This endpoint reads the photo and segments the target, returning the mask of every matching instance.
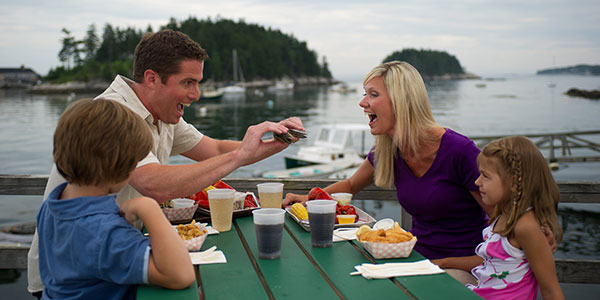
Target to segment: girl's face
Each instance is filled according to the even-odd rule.
[[[509,200],[510,192],[509,188],[503,182],[498,170],[499,162],[497,158],[493,157],[485,157],[479,160],[479,169],[480,175],[475,182],[479,189],[483,202],[488,205],[495,206],[505,201]]]
[[[364,88],[365,92],[364,98],[358,103],[363,110],[369,117],[369,125],[371,129],[371,134],[376,135],[386,134],[393,138],[396,120],[392,104],[385,86],[383,78],[379,76],[368,81]]]

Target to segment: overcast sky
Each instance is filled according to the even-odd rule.
[[[456,56],[466,70],[484,76],[489,76],[513,73],[531,74],[540,69],[581,64],[600,64],[600,0],[542,0],[536,1],[488,0],[349,1],[223,0],[219,1],[187,0],[103,0],[97,1],[0,0],[0,67],[17,67],[23,64],[44,75],[52,68],[60,64],[57,55],[61,47],[62,27],[69,29],[77,39],[83,38],[90,24],[95,23],[100,36],[105,23],[109,23],[114,27],[124,28],[131,26],[144,30],[150,24],[155,31],[172,17],[180,21],[192,16],[200,19],[220,17],[235,20],[243,19],[247,22],[278,29],[303,41],[321,57],[326,56],[334,77],[345,80],[360,80],[373,67],[394,51],[409,48],[441,50]]]

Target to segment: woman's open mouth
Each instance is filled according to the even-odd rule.
[[[376,120],[377,119],[377,115],[376,114],[368,113],[366,114],[368,115],[370,122],[369,120],[369,124],[373,124]]]

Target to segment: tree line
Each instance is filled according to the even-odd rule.
[[[209,53],[209,58],[205,63],[204,78],[219,82],[231,81],[233,77],[233,49],[237,51],[239,63],[247,80],[276,79],[284,77],[319,77],[332,78],[325,56],[320,61],[315,51],[308,49],[306,42],[300,41],[291,35],[285,34],[278,30],[247,23],[243,20],[237,22],[221,18],[200,20],[192,17],[180,22],[173,18],[159,30],[170,29],[183,32],[202,46]],[[61,66],[51,69],[45,79],[52,82],[81,81],[89,81],[97,79],[112,80],[116,74],[131,76],[133,64],[133,54],[137,44],[145,33],[153,31],[150,25],[144,30],[129,27],[122,29],[108,24],[104,26],[102,35],[98,37],[96,25],[91,23],[83,39],[77,40],[68,29],[63,28],[62,48],[58,54]]]
[[[396,60],[405,61],[409,63],[416,68],[423,77],[428,77],[439,76],[449,74],[461,74],[465,72],[456,57],[447,53],[447,52],[431,50],[426,50],[422,49],[420,50],[409,48],[401,51],[396,51],[385,58],[383,62],[387,62]]]

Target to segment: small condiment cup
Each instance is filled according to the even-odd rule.
[[[350,224],[355,222],[356,216],[357,215],[337,215],[338,224]]]
[[[351,193],[347,193],[341,192],[339,193],[333,193],[332,192],[331,197],[335,200],[341,205],[349,205],[351,201],[353,195]]]
[[[176,198],[171,201],[173,205],[173,208],[183,208],[190,207],[194,205],[195,201],[190,199],[184,198]]]

